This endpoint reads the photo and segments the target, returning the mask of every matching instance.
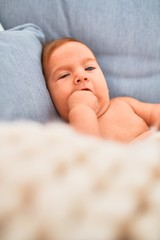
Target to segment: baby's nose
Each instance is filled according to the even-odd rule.
[[[88,77],[77,77],[76,79],[76,83],[80,83],[81,82],[89,80],[86,78]]]

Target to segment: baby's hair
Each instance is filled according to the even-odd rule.
[[[78,42],[84,44],[84,43],[79,40],[78,40],[74,38],[62,38],[60,39],[53,40],[51,41],[46,43],[43,47],[42,58],[43,71],[46,81],[47,79],[47,75],[45,70],[51,55],[55,50],[66,43],[71,42]]]

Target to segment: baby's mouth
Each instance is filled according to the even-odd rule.
[[[80,90],[85,91],[92,91],[88,88],[83,88]]]

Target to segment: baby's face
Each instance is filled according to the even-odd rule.
[[[56,108],[60,115],[64,120],[68,121],[68,116],[69,112],[68,105],[68,100],[72,94],[76,91],[91,91],[96,97],[99,103],[98,108],[98,115],[100,116],[107,109],[109,102],[109,97],[107,84],[103,74],[93,54],[89,48],[83,44],[78,42],[68,42],[56,49],[52,54],[49,60],[49,63],[47,67],[47,75],[49,76],[47,80],[47,85],[52,99]]]

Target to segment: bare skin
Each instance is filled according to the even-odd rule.
[[[158,124],[160,119],[160,104],[154,104],[144,103],[132,98],[124,97],[109,99],[109,91],[103,74],[91,50],[84,44],[77,42],[69,42],[61,46],[54,51],[51,56],[47,68],[47,85],[54,104],[61,117],[72,125],[76,129],[80,132],[104,138],[124,142],[130,142],[136,139],[140,139],[145,138],[151,134],[150,127]]]

